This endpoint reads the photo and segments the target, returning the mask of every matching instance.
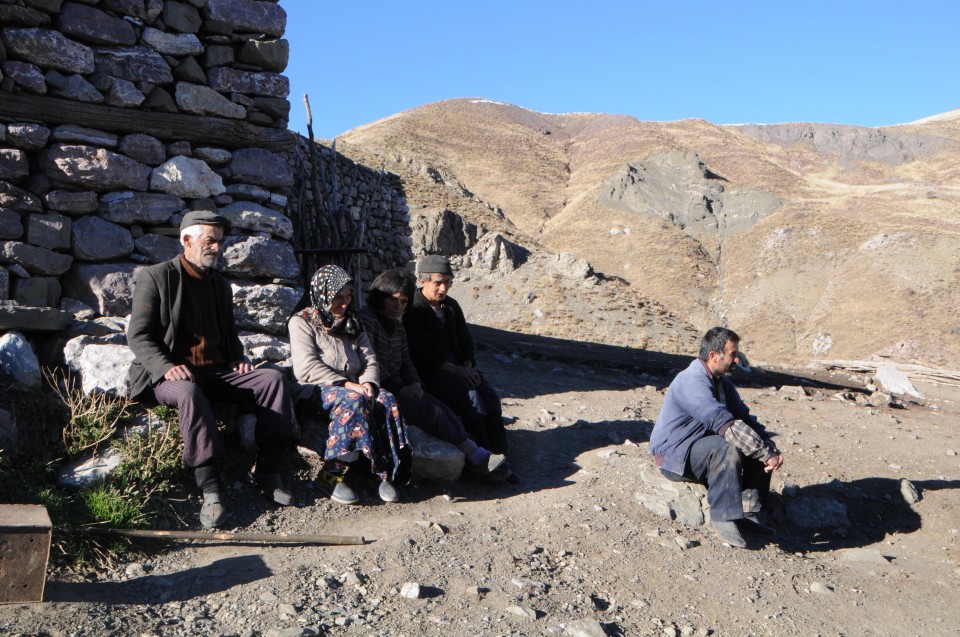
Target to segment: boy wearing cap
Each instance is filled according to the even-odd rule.
[[[233,317],[232,295],[229,283],[214,268],[230,221],[212,212],[203,210],[186,213],[179,228],[183,252],[171,260],[142,269],[136,277],[131,316],[127,332],[128,343],[135,356],[129,372],[131,395],[136,400],[154,401],[178,409],[179,425],[184,442],[183,461],[192,469],[204,496],[200,519],[204,527],[213,528],[224,524],[226,515],[215,461],[224,454],[224,446],[211,405],[213,401],[256,405],[258,453],[255,478],[270,500],[281,505],[292,504],[292,494],[283,486],[279,473],[282,449],[292,430],[291,408],[281,372],[270,369],[255,369],[244,356]]]
[[[461,419],[466,430],[478,445],[496,454],[507,454],[507,441],[499,396],[476,368],[474,345],[461,307],[448,293],[453,283],[453,272],[448,259],[441,255],[427,255],[419,261],[416,268],[417,287],[411,307],[403,316],[411,357],[427,391],[448,405]]]

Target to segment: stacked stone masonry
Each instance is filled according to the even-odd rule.
[[[335,261],[350,266],[364,285],[383,269],[404,265],[411,257],[406,202],[397,179],[355,164],[286,130],[289,107],[287,78],[282,75],[290,47],[282,37],[287,16],[278,2],[251,0],[83,0],[0,0],[0,335],[23,332],[43,363],[66,361],[81,373],[86,389],[125,392],[124,376],[130,356],[123,337],[137,269],[171,258],[179,252],[178,224],[188,210],[217,210],[234,224],[225,242],[221,268],[233,284],[236,318],[250,357],[282,364],[289,356],[285,320],[302,297],[309,274],[300,267]],[[356,247],[350,254],[295,252],[295,246],[333,247]],[[328,232],[330,218],[340,233],[339,244],[328,237],[303,234]]]

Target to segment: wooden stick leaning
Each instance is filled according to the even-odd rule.
[[[138,538],[181,540],[219,541],[270,544],[350,545],[361,545],[366,544],[366,540],[361,536],[317,535],[309,534],[304,535],[281,533],[236,533],[127,529],[97,528],[86,528],[81,531],[86,534]]]

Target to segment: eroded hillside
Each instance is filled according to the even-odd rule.
[[[719,126],[700,120],[644,123],[628,116],[595,114],[548,115],[486,100],[459,99],[430,104],[351,131],[337,141],[341,152],[402,175],[415,222],[427,230],[416,234],[421,250],[463,254],[487,232],[494,232],[529,256],[485,269],[467,257],[476,319],[499,327],[665,349],[690,347],[688,335],[722,321],[743,333],[754,360],[793,364],[819,359],[861,359],[896,345],[900,356],[935,365],[948,365],[960,351],[960,120],[950,115],[882,129],[814,124]],[[601,277],[573,286],[551,266],[561,252],[586,260]],[[436,238],[452,222],[477,228],[456,230],[457,242]],[[494,296],[501,305],[495,312],[484,306]],[[652,313],[630,311],[637,307],[661,309]]]

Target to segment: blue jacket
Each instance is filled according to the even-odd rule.
[[[661,468],[678,475],[684,474],[692,443],[707,435],[720,434],[724,425],[738,418],[754,428],[762,437],[767,438],[766,430],[750,413],[748,407],[744,404],[731,380],[725,376],[716,382],[701,360],[695,358],[688,367],[676,376],[667,391],[663,407],[651,434],[650,450],[653,455],[663,457]]]

